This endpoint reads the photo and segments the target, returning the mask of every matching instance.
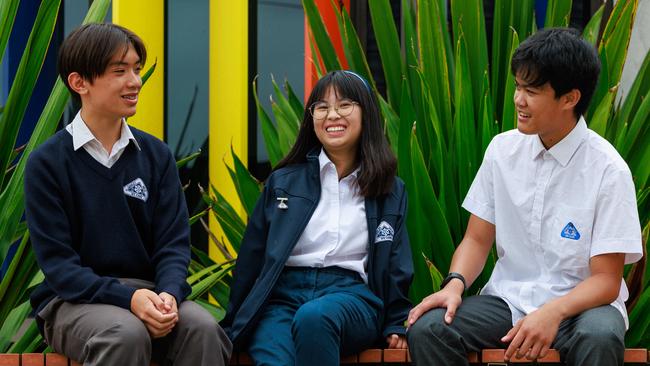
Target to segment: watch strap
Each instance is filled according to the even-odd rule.
[[[459,279],[463,284],[463,290],[464,292],[467,288],[466,281],[463,275],[459,273],[455,272],[450,272],[442,282],[440,286],[441,289],[445,287],[452,279]]]

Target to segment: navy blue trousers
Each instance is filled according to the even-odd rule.
[[[271,294],[270,301],[262,311],[262,315],[249,343],[248,353],[256,365],[296,365],[300,366],[339,365],[341,356],[358,352],[374,344],[381,334],[379,315],[383,307],[382,301],[373,293],[356,272],[334,267],[319,268],[285,267]]]

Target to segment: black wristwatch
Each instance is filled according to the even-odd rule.
[[[465,277],[459,273],[454,272],[450,272],[447,276],[442,282],[439,289],[443,289],[451,280],[455,278],[460,280],[463,284],[463,292],[467,289]]]

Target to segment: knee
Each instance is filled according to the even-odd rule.
[[[448,326],[444,322],[443,318],[444,314],[444,309],[433,309],[421,316],[414,324],[410,326],[407,332],[408,345],[419,343],[417,342],[430,342],[435,339],[446,339],[449,332]]]
[[[121,322],[116,325],[118,336],[124,344],[131,344],[141,346],[150,346],[151,339],[149,334],[143,322],[135,319],[135,321]]]
[[[179,331],[192,335],[196,335],[202,337],[216,337],[220,328],[214,318],[204,309],[199,305],[192,302],[184,302],[179,310],[179,321],[177,325]]]
[[[340,331],[337,326],[337,322],[324,312],[322,308],[318,304],[310,303],[306,303],[298,309],[294,316],[292,327],[292,333],[301,332],[309,332],[306,334],[319,334],[311,332],[317,332],[328,329],[329,330]]]
[[[129,353],[136,352],[143,352],[147,353],[151,348],[151,338],[143,322],[135,317],[129,318],[119,319],[110,327],[92,337],[86,345],[87,347],[91,348],[114,349]]]
[[[575,331],[574,338],[576,343],[592,349],[625,350],[624,341],[616,332],[611,329],[603,327],[594,327],[589,329],[579,329]]]

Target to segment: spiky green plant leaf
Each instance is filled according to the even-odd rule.
[[[317,45],[317,48],[325,66],[326,70],[341,70],[341,63],[335,51],[333,44],[324,24],[317,7],[313,0],[302,0],[305,16],[307,17],[311,33],[312,34]],[[312,51],[312,55],[316,55],[316,53]]]
[[[388,0],[375,0],[368,3],[374,31],[382,62],[382,65],[387,86],[388,101],[396,112],[399,113],[399,104],[401,96],[402,79],[404,75],[404,67],[401,56],[399,41],[396,28],[392,16],[391,6]]]
[[[572,0],[549,0],[547,4],[546,16],[544,24],[544,27],[567,27],[569,24],[572,6]]]

